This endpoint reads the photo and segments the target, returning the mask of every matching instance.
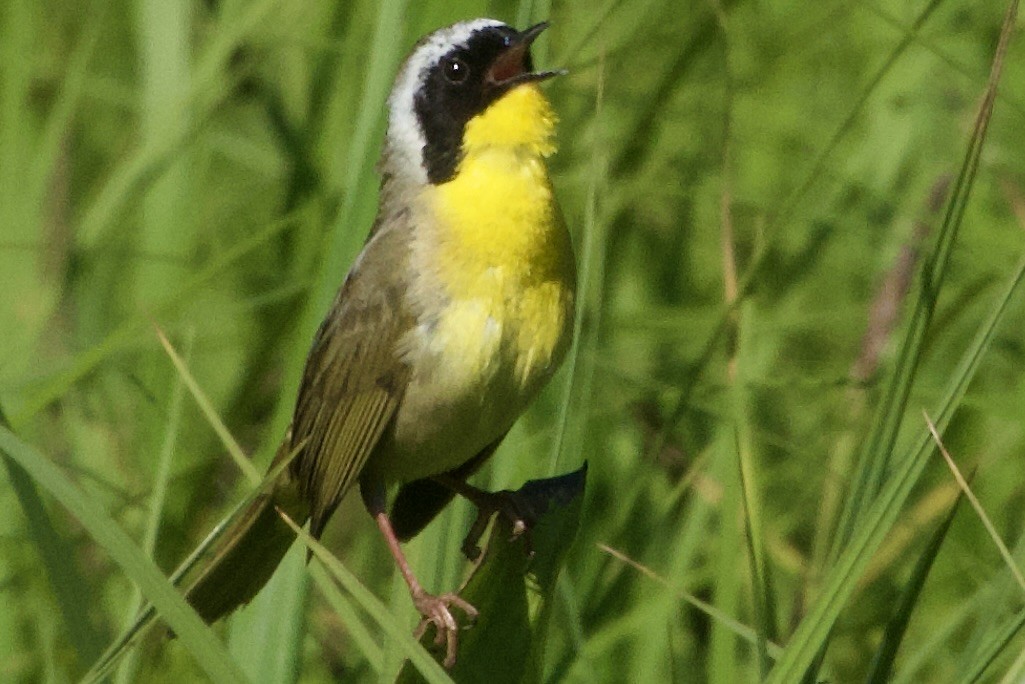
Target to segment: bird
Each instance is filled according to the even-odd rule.
[[[439,29],[420,39],[399,69],[387,103],[388,119],[378,170],[381,178],[378,212],[362,250],[350,268],[313,339],[303,371],[290,427],[271,467],[282,471],[230,524],[208,554],[212,560],[183,585],[186,599],[207,623],[215,621],[253,598],[270,577],[296,537],[280,516],[284,513],[318,539],[343,497],[355,487],[386,542],[421,617],[418,634],[433,625],[448,668],[455,664],[458,625],[453,607],[472,620],[478,611],[455,593],[431,594],[418,582],[400,544],[419,533],[458,493],[487,508],[489,497],[466,482],[494,453],[507,432],[553,375],[566,354],[573,332],[576,269],[571,240],[554,193],[546,161],[555,151],[556,114],[540,85],[564,71],[534,71],[530,47],[548,25],[546,21],[521,31],[494,19],[473,19]]]

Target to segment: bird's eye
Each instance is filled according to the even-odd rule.
[[[450,82],[456,84],[462,83],[468,78],[470,71],[469,66],[463,61],[457,58],[450,58],[445,60],[443,67],[443,72],[446,79]]]

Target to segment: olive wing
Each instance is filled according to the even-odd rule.
[[[397,342],[413,323],[404,303],[404,295],[397,275],[405,265],[405,249],[390,230],[375,233],[343,285],[315,337],[306,363],[290,433],[292,448],[302,448],[291,468],[310,507],[311,533],[318,538],[327,521],[350,486],[358,479],[361,471],[394,416],[406,387],[408,370],[396,354]]]

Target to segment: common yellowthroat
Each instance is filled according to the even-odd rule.
[[[344,281],[311,345],[290,429],[275,462],[296,453],[275,484],[240,516],[214,548],[212,562],[186,587],[187,600],[210,622],[250,600],[268,579],[295,538],[275,509],[280,509],[318,538],[345,493],[356,484],[408,585],[414,605],[447,645],[446,665],[455,661],[457,624],[450,609],[453,605],[474,617],[476,610],[454,594],[431,595],[416,581],[399,544],[417,533],[446,505],[474,471],[492,455],[505,434],[557,368],[571,339],[576,270],[570,241],[554,196],[545,161],[554,151],[555,113],[538,85],[559,72],[534,71],[529,47],[548,25],[544,22],[521,32],[493,19],[477,19],[446,27],[422,38],[402,65],[388,101],[389,121],[379,168],[382,176],[379,211],[365,246]],[[389,513],[386,494],[397,484],[398,490]]]

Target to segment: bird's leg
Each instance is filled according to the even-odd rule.
[[[481,553],[479,542],[490,520],[496,513],[502,515],[510,522],[513,532],[513,539],[523,536],[528,555],[533,553],[529,531],[532,524],[536,519],[536,515],[529,505],[513,491],[505,490],[497,492],[489,492],[473,486],[458,478],[443,473],[433,479],[469,501],[477,508],[478,514],[462,544],[462,551],[470,561],[476,561]]]
[[[391,522],[386,512],[380,511],[374,515],[377,524],[388,545],[390,551],[409,589],[414,605],[423,618],[414,633],[414,638],[421,638],[428,626],[433,624],[436,630],[435,645],[446,647],[446,656],[443,663],[445,668],[451,668],[455,664],[458,642],[458,625],[451,612],[450,607],[455,606],[462,610],[471,620],[475,620],[479,612],[473,606],[454,593],[447,593],[436,596],[425,591],[414,575],[401,549],[400,544],[392,528]]]
[[[443,664],[445,668],[451,668],[455,663],[458,644],[458,624],[451,612],[451,605],[459,608],[473,621],[478,617],[477,609],[454,593],[447,593],[435,596],[424,590],[414,575],[404,554],[384,507],[384,497],[366,486],[360,488],[365,502],[373,516],[409,589],[413,603],[422,618],[414,633],[414,638],[419,640],[430,625],[434,625],[436,633],[434,642],[436,646],[445,646],[446,654]]]

